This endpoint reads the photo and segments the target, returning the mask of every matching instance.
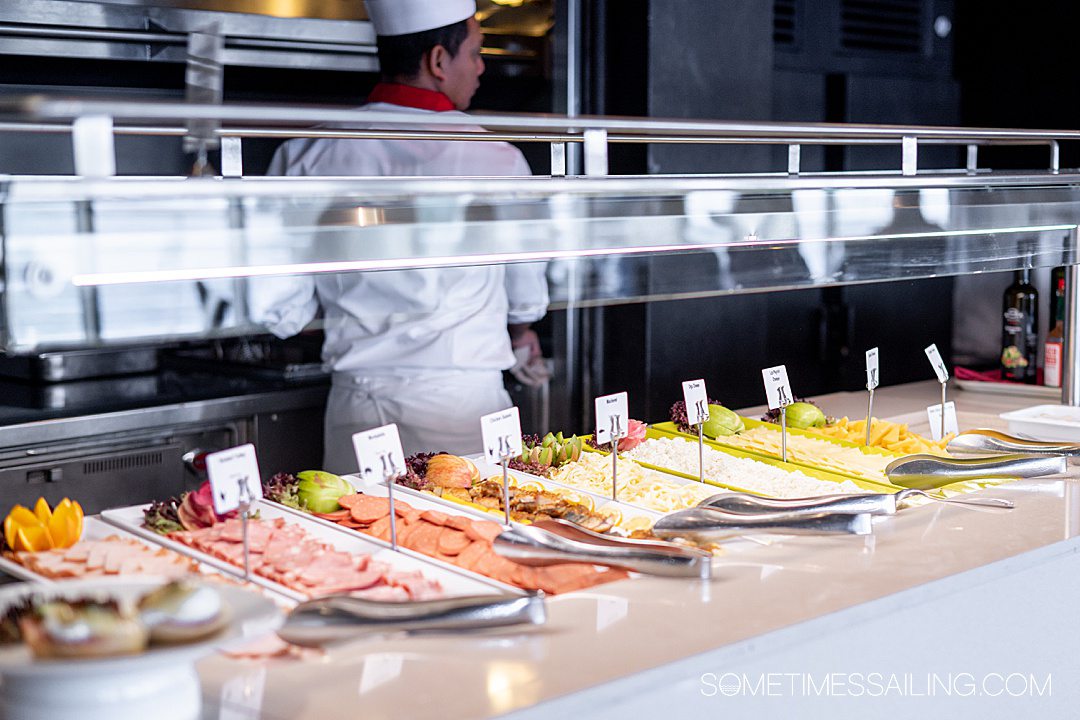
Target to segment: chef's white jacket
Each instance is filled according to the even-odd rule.
[[[261,321],[280,338],[296,334],[315,317],[320,303],[323,307],[326,338],[322,357],[335,373],[334,387],[364,388],[367,395],[383,385],[393,389],[395,403],[411,405],[387,416],[384,405],[356,416],[357,424],[387,419],[407,423],[423,414],[423,397],[403,397],[399,377],[409,380],[404,387],[420,387],[420,381],[453,373],[477,376],[477,384],[489,389],[497,381],[499,394],[484,401],[492,413],[507,406],[498,373],[515,363],[505,325],[534,322],[545,315],[549,295],[542,263],[512,265],[348,273],[299,277],[275,285],[275,301],[261,312]],[[420,140],[321,139],[291,139],[279,148],[270,164],[269,175],[336,176],[521,176],[532,174],[521,152],[508,143]],[[359,111],[387,111],[430,114],[435,118],[444,113],[373,102]],[[416,437],[405,452],[442,449],[464,451],[461,446],[422,447],[430,438]],[[333,457],[330,445],[342,442],[346,429],[331,437],[331,409],[327,413],[327,458]],[[477,436],[467,449],[478,449],[478,415],[461,432]],[[453,223],[434,223],[426,233],[456,233]],[[331,395],[331,404],[342,408],[344,398]],[[328,470],[341,470],[347,453],[338,462]],[[446,426],[439,418],[424,418],[425,422]],[[402,428],[403,440],[408,444],[409,430]],[[482,412],[486,408],[479,405],[471,411]]]
[[[326,342],[323,359],[337,372],[372,374],[387,370],[404,371],[415,369],[505,370],[514,364],[505,325],[533,322],[543,317],[549,300],[543,264],[531,263],[514,265],[356,273],[299,278],[291,292],[267,312],[263,320],[271,331],[283,338],[295,334],[314,318],[320,301],[325,311]],[[520,151],[505,142],[414,140],[293,139],[280,147],[270,164],[269,175],[366,176],[530,176],[532,172]],[[359,110],[443,114],[377,102]],[[433,232],[454,232],[451,225]]]

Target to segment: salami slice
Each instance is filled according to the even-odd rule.
[[[450,516],[448,514],[434,510],[426,510],[421,515],[422,519],[433,524],[441,526],[446,525]]]
[[[443,527],[439,536],[437,546],[438,552],[449,556],[457,555],[470,545],[473,541],[462,531],[447,527]]]
[[[389,505],[387,499],[365,495],[359,495],[350,507],[351,516],[356,522],[364,524],[371,524],[384,517],[389,514]]]
[[[471,521],[471,525],[467,527],[465,531],[469,538],[478,541],[491,542],[503,531],[503,527],[496,522],[476,520],[478,521]]]

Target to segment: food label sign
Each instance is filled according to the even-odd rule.
[[[595,398],[596,434],[596,443],[602,445],[612,441],[613,436],[621,438],[626,435],[628,428],[628,392],[622,392],[616,394]]]
[[[505,410],[483,416],[480,418],[485,455],[488,461],[493,464],[499,464],[503,459],[519,455],[522,451],[522,435],[519,410],[516,406]]]
[[[938,404],[927,407],[931,435],[933,440],[938,441],[942,439],[941,431],[942,419],[942,408],[941,404]],[[955,403],[951,401],[945,404],[945,430],[946,434],[959,434],[959,429]]]
[[[249,443],[244,445],[206,455],[206,466],[211,488],[214,509],[218,516],[236,510],[244,503],[251,503],[263,497],[260,472],[254,445]]]
[[[769,408],[773,410],[785,407],[792,404],[793,400],[785,364],[769,368],[763,369],[762,372]]]
[[[384,480],[391,477],[395,477],[405,472],[406,466],[398,429],[395,423],[377,428],[357,433],[352,436],[355,453],[357,458],[361,476],[367,479]]]
[[[703,379],[683,381],[682,385],[687,417],[689,426],[696,426],[709,420],[708,399],[705,383]]]
[[[873,390],[877,388],[879,384],[879,349],[876,347],[866,351],[866,364],[867,390]]]
[[[949,374],[944,362],[935,344],[930,344],[924,351],[934,370],[940,383],[945,383],[949,378]]]

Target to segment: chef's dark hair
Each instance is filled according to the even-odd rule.
[[[451,56],[455,58],[468,33],[467,19],[453,24],[425,31],[403,35],[377,36],[377,49],[380,66],[380,72],[384,79],[391,79],[399,77],[412,78],[419,74],[423,55],[441,44]]]

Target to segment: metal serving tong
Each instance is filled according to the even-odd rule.
[[[301,603],[290,612],[277,634],[287,642],[306,647],[319,647],[386,633],[401,632],[474,630],[519,625],[542,625],[547,620],[543,595],[480,595],[421,601],[384,602],[368,600],[347,595],[332,595]]]
[[[894,460],[886,468],[886,474],[891,482],[899,486],[926,490],[957,482],[974,480],[1030,478],[1065,473],[1067,469],[1067,458],[1062,455],[1049,455],[1011,454],[982,459],[966,459],[944,458],[927,454],[918,454]]]
[[[785,512],[795,516],[811,515],[825,512],[852,515],[862,514],[879,515],[894,515],[909,496],[923,496],[939,502],[1002,509],[1012,509],[1015,505],[1007,500],[992,498],[943,498],[934,496],[918,489],[908,488],[895,493],[834,494],[796,499],[777,499],[736,492],[719,493],[704,500],[697,506],[718,509],[733,513],[750,514]]]
[[[752,514],[735,513],[710,507],[698,507],[666,514],[653,525],[652,532],[659,537],[671,538],[682,537],[711,541],[752,534],[818,535],[825,534],[841,534],[866,535],[872,532],[871,517],[869,513],[847,514],[830,512],[822,510],[802,514],[783,511],[763,512]]]
[[[957,436],[948,443],[949,452],[959,452],[988,454],[1011,453],[1064,455],[1070,457],[1080,457],[1080,443],[1047,442],[1016,437],[992,429],[973,429]]]
[[[516,526],[502,532],[494,541],[494,548],[497,553],[517,563],[534,566],[542,566],[573,562],[581,562],[620,568],[645,574],[674,577],[710,578],[712,553],[696,548],[686,547],[665,542],[619,538],[599,534],[559,519],[545,519],[526,526]]]

